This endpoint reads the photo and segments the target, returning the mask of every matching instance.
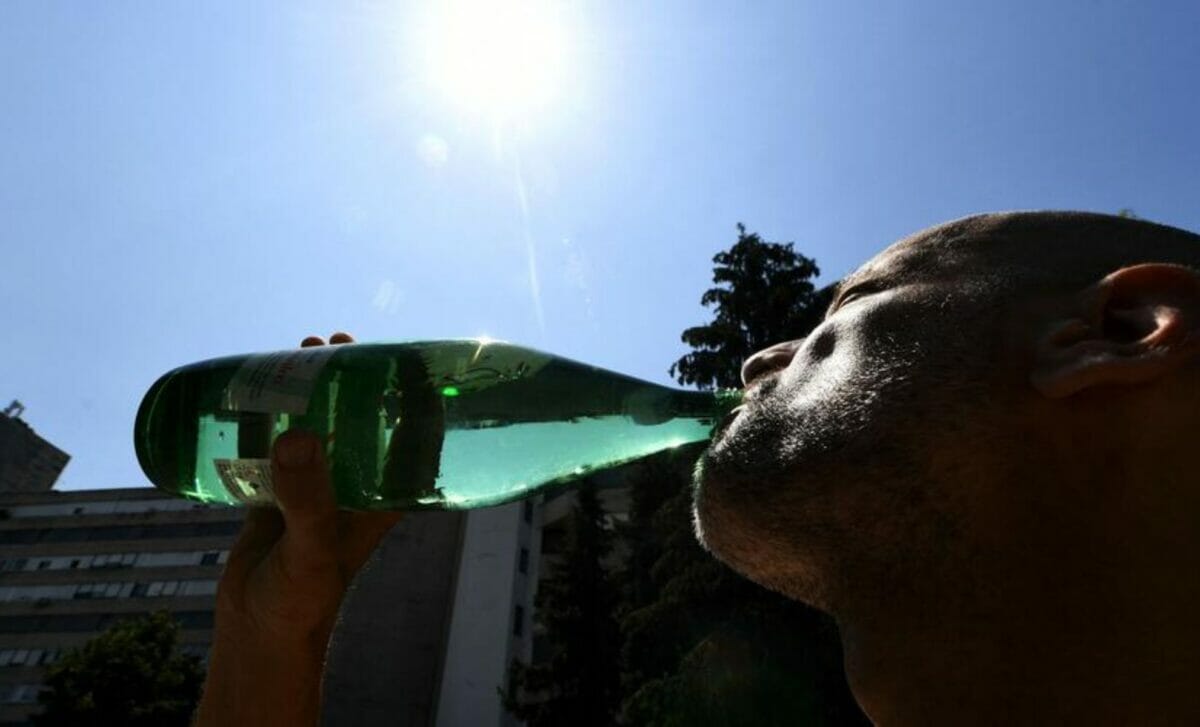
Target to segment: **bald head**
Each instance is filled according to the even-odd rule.
[[[840,287],[844,291],[864,280],[884,276],[898,281],[951,279],[959,288],[1002,291],[1055,292],[1080,288],[1119,268],[1147,262],[1166,262],[1200,267],[1200,235],[1143,220],[1083,212],[1012,212],[976,215],[945,223],[909,236],[892,245],[843,281]]]

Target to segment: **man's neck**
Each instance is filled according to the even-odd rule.
[[[913,593],[907,602],[876,598],[872,606],[839,617],[846,649],[846,667],[852,688],[868,714],[882,727],[977,724],[1200,724],[1200,623],[1200,588],[1192,584],[1194,574],[1144,571],[1121,585],[1108,574],[1077,570],[1036,578],[999,576],[981,600],[950,602],[933,593]]]

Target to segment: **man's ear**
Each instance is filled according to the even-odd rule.
[[[1052,322],[1037,343],[1034,369],[1030,376],[1032,385],[1046,397],[1062,398],[1099,386],[1127,386],[1151,381],[1173,371],[1200,353],[1200,274],[1186,267],[1171,264],[1149,263],[1119,269],[1076,295],[1074,311]]]

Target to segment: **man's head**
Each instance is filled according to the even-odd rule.
[[[1185,462],[1200,410],[1200,236],[1143,221],[1083,213],[1016,213],[970,217],[920,232],[891,246],[844,281],[825,321],[805,339],[781,344],[750,359],[743,370],[748,400],[742,413],[714,442],[697,469],[696,516],[699,536],[714,553],[754,580],[837,613],[856,608],[856,602],[932,588],[947,599],[984,597],[985,562],[1067,569],[1091,554],[1103,558],[1137,527],[1174,527],[1155,520],[1200,502],[1181,482],[1200,482]]]

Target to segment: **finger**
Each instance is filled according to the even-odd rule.
[[[325,340],[318,336],[308,336],[301,341],[301,347],[305,347],[320,346],[325,344]]]
[[[231,548],[225,567],[220,579],[221,587],[227,590],[232,588],[234,592],[240,594],[249,575],[282,534],[284,527],[280,512],[275,507],[252,507],[248,511],[241,530],[237,539]]]
[[[329,343],[334,344],[354,343],[355,339],[351,334],[339,331],[331,335]]]
[[[347,582],[351,579],[369,558],[385,535],[404,515],[400,512],[339,512],[338,517],[339,547],[339,560]]]
[[[292,429],[278,437],[272,451],[272,481],[276,499],[283,514],[284,532],[279,541],[285,566],[322,566],[331,563],[335,558],[337,543],[337,509],[328,468],[320,439],[310,433]]]
[[[277,508],[256,506],[248,508],[242,528],[237,539],[231,548],[229,558],[231,559],[254,553],[268,548],[276,541],[283,530],[283,521]]]

